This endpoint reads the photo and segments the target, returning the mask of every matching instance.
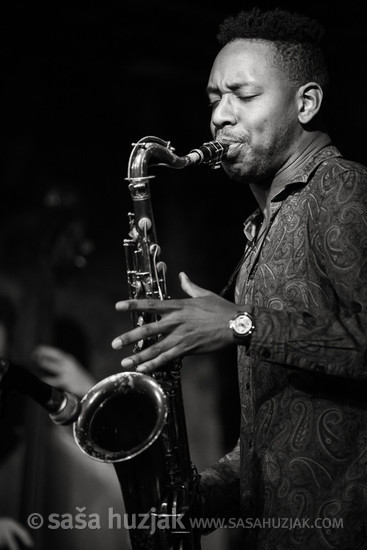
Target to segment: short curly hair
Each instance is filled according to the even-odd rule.
[[[303,15],[286,11],[279,8],[263,11],[258,8],[254,8],[249,11],[242,11],[235,16],[227,17],[219,27],[218,41],[223,46],[236,39],[243,39],[268,41],[273,43],[278,54],[277,59],[281,68],[287,72],[291,80],[299,86],[311,81],[317,82],[322,88],[326,89],[329,82],[329,77],[322,46],[324,35],[324,29],[320,23]]]

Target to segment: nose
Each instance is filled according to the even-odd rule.
[[[213,108],[211,118],[211,123],[215,128],[217,130],[222,128],[227,125],[235,125],[237,122],[237,118],[236,118],[232,103],[229,96],[223,95],[220,100]]]

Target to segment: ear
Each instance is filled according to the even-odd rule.
[[[298,119],[301,124],[306,124],[310,122],[316,115],[320,109],[323,97],[323,91],[319,84],[314,82],[310,82],[305,85],[300,87],[298,92],[299,94],[299,110]]]

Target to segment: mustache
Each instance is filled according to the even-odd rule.
[[[230,144],[233,143],[246,143],[249,141],[248,136],[247,136],[243,134],[230,132],[223,130],[216,132],[215,138],[217,141]]]

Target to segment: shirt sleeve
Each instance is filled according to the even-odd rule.
[[[218,463],[202,472],[200,476],[201,501],[202,505],[201,514],[203,518],[220,518],[227,519],[240,516],[239,503],[240,451],[240,444],[238,440],[236,447],[229,453],[220,459]]]
[[[318,242],[314,244],[323,263],[325,273],[335,292],[335,303],[330,305],[330,311],[323,311],[318,315],[312,315],[307,312],[290,312],[255,306],[253,312],[256,328],[253,335],[249,352],[252,357],[269,362],[320,372],[324,374],[367,380],[367,206],[367,180],[365,171],[353,170],[345,170],[335,176],[329,192],[324,193],[319,212],[319,235]]]

